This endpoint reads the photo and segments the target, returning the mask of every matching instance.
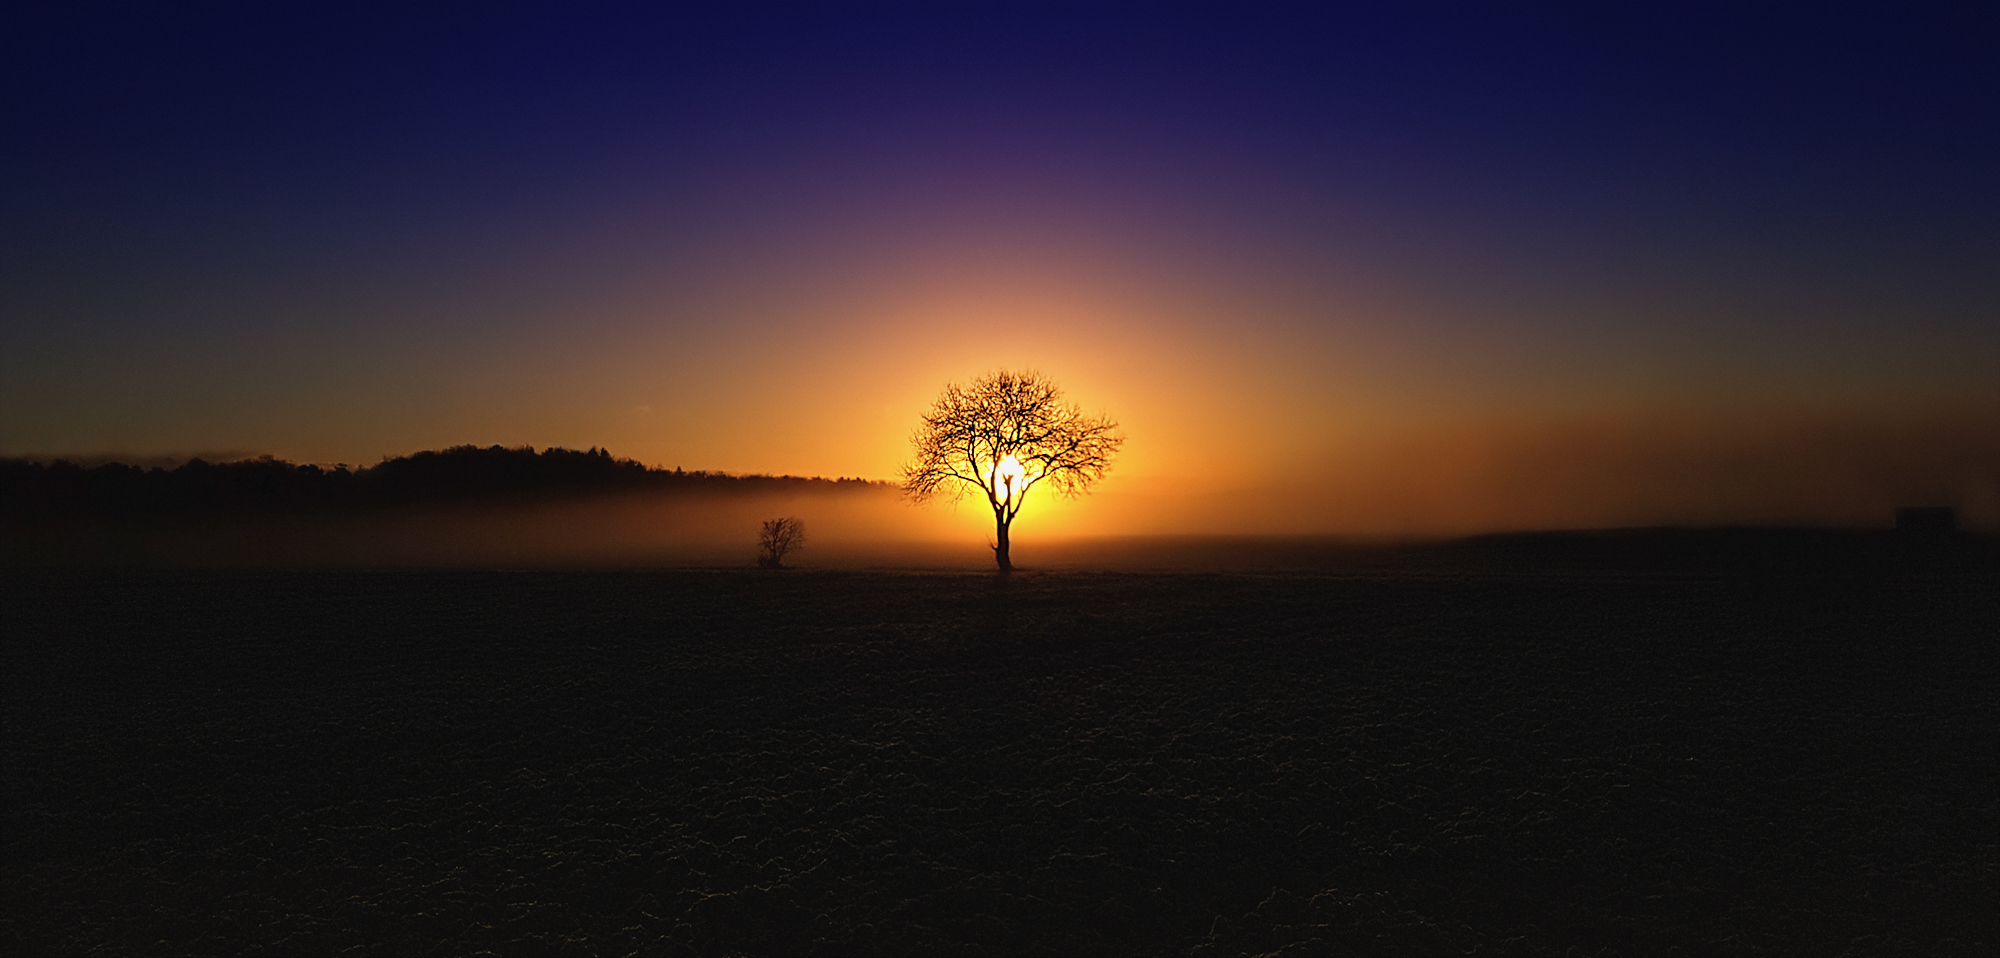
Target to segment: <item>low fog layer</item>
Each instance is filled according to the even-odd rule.
[[[1237,489],[1113,474],[1098,493],[1074,502],[1048,497],[1030,503],[1014,532],[1019,561],[1028,568],[1268,564],[1301,548],[1255,537],[1439,538],[1505,531],[1735,525],[1886,529],[1899,506],[1953,506],[1964,530],[2000,531],[2000,410],[1973,409],[1925,416],[1629,417],[1560,422],[1495,419],[1349,436],[1316,457]],[[992,522],[982,502],[912,506],[893,483],[729,476],[653,469],[603,453],[462,448],[392,460],[351,474],[265,461],[169,471],[0,462],[0,562],[223,565],[753,565],[760,523],[784,515],[804,520],[808,542],[787,563],[807,567],[988,568]],[[1236,537],[1197,546],[1173,536]]]
[[[955,566],[987,561],[978,542],[950,523],[905,505],[894,488],[874,485],[857,489],[795,493],[634,492],[521,503],[427,503],[355,512],[169,516],[135,522],[101,518],[5,529],[0,557],[14,562],[215,566],[386,565],[502,567],[556,565],[751,565],[761,521],[787,515],[803,519],[807,530],[806,546],[788,564]]]
[[[895,486],[852,479],[746,476],[652,468],[596,450],[463,447],[391,459],[361,471],[296,464],[265,458],[217,465],[195,460],[173,469],[104,464],[89,468],[66,462],[0,461],[0,558],[18,562],[226,565],[417,565],[734,564],[751,560],[761,522],[785,515],[806,520],[809,549],[834,556],[860,542],[938,538],[946,533],[904,505]]]
[[[484,566],[754,565],[758,531],[763,520],[792,515],[806,522],[805,548],[788,558],[788,564],[953,564],[937,542],[907,541],[926,531],[920,517],[901,502],[895,490],[877,486],[850,491],[791,494],[745,493],[631,493],[508,505],[431,504],[348,518],[302,517],[272,522],[229,522],[197,530],[184,527],[156,535],[144,546],[170,561],[203,564],[292,564]]]
[[[1899,506],[1953,506],[1963,528],[2000,532],[2000,408],[1976,408],[1918,415],[1628,415],[1556,420],[1500,417],[1353,432],[1231,487],[1217,489],[1192,476],[1178,482],[1114,479],[1094,501],[1058,507],[1063,531],[1070,534],[1140,534],[1454,536],[1508,531],[1684,526],[1761,525],[1885,528]]]

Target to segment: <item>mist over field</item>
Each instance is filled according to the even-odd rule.
[[[237,518],[200,522],[166,522],[139,529],[102,529],[72,541],[67,558],[83,561],[150,561],[201,566],[322,565],[460,566],[749,565],[753,560],[759,522],[781,515],[808,516],[809,556],[880,528],[877,519],[908,520],[890,495],[873,491],[859,494],[639,493],[594,496],[543,503],[494,505],[438,503],[403,507],[355,516],[297,516],[268,519]]]
[[[1950,506],[1969,532],[2000,529],[2000,413],[1969,409],[1914,421],[1820,416],[1705,418],[1654,416],[1638,424],[1611,416],[1553,424],[1495,417],[1477,425],[1436,425],[1353,436],[1343,449],[1231,489],[1112,476],[1087,500],[1037,493],[1015,528],[1021,560],[1030,567],[1172,568],[1270,566],[1299,560],[1301,545],[1427,540],[1506,532],[1664,527],[1782,526],[1865,530],[1888,528],[1900,506]],[[726,566],[752,563],[759,523],[786,515],[806,522],[807,546],[787,561],[805,567],[983,568],[991,557],[992,519],[978,498],[914,505],[890,482],[812,480],[668,471],[604,453],[468,447],[395,459],[357,474],[254,458],[212,468],[221,491],[167,490],[188,468],[112,457],[64,468],[15,460],[0,499],[0,557],[10,561],[101,564],[473,566]],[[151,499],[126,488],[151,482]]]
[[[194,460],[171,469],[104,462],[89,468],[66,462],[0,461],[0,556],[16,562],[218,566],[302,565],[475,566],[736,565],[752,560],[761,523],[780,516],[804,520],[812,553],[851,563],[894,552],[893,543],[942,542],[954,535],[946,513],[910,510],[894,486],[860,480],[731,475],[653,468],[600,451],[463,446],[391,459],[362,470],[293,464],[268,457],[215,464]]]
[[[1961,406],[1943,410],[1885,413],[1714,411],[1703,414],[1604,414],[1539,421],[1500,412],[1475,420],[1372,433],[1274,483],[1275,496],[1314,521],[1315,531],[1385,534],[1462,535],[1501,531],[1669,526],[1773,525],[1866,528],[1886,526],[1899,506],[1952,505],[1966,528],[2000,531],[2000,407]]]

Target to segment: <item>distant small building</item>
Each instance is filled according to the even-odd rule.
[[[1956,529],[1955,510],[1951,507],[1907,507],[1896,510],[1896,529],[1902,533],[1934,535],[1955,533]]]

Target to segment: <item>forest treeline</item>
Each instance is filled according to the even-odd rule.
[[[88,467],[61,460],[0,459],[0,515],[18,521],[76,518],[127,520],[180,516],[361,511],[437,502],[517,502],[635,492],[730,494],[798,493],[880,489],[887,485],[856,478],[829,479],[661,469],[612,455],[606,450],[466,445],[386,459],[376,465],[357,469],[298,464],[268,456],[232,462],[211,463],[195,458],[174,469],[138,467],[114,462]]]

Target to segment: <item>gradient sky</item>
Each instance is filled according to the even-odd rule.
[[[2000,15],[1993,5],[1114,5],[62,4],[1,14],[0,455],[258,453],[349,464],[458,443],[598,446],[657,465],[892,478],[916,417],[944,383],[1002,367],[1041,369],[1129,435],[1118,470],[1092,501],[1047,510],[1041,520],[1070,531],[1440,531],[1667,522],[1883,522],[1896,504],[1955,503],[1975,524],[2000,525]]]

